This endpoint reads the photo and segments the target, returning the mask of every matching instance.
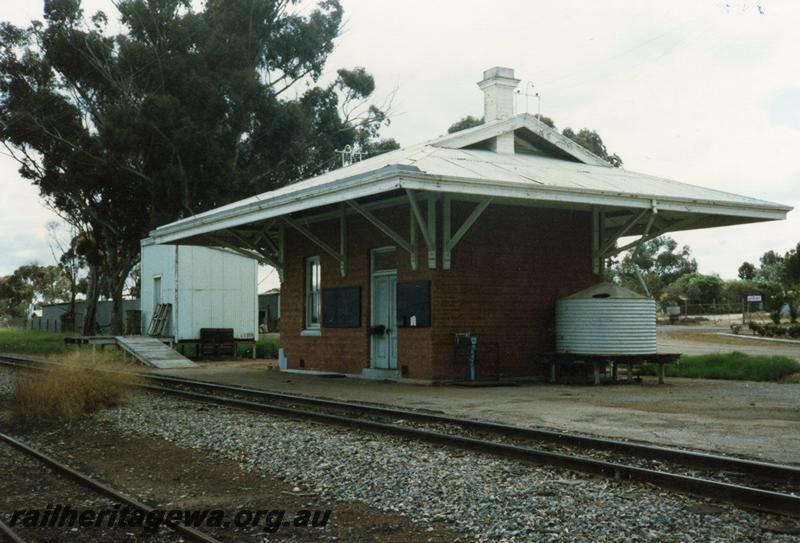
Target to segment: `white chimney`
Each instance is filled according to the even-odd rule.
[[[508,119],[514,115],[514,92],[520,81],[514,77],[514,70],[510,68],[494,67],[483,72],[484,79],[477,84],[484,93],[484,102],[485,108],[484,115],[486,123],[498,120]],[[507,133],[495,138],[494,151],[501,153],[514,153],[514,138],[513,133]]]

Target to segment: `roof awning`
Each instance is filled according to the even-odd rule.
[[[275,226],[286,223],[296,228],[347,213],[365,213],[378,208],[409,203],[411,197],[422,201],[437,198],[485,203],[584,210],[595,213],[597,241],[596,256],[607,256],[624,249],[616,246],[616,240],[623,236],[640,235],[642,241],[668,232],[784,219],[792,207],[611,167],[529,115],[519,115],[425,143],[371,158],[319,176],[156,228],[146,242],[215,245],[236,249],[266,245],[278,252]],[[521,140],[517,152],[506,154],[488,151],[482,143],[509,131]],[[354,204],[338,211],[345,201]],[[328,253],[338,254],[332,247]]]

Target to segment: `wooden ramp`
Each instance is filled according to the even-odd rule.
[[[118,345],[124,350],[143,363],[149,366],[161,369],[183,368],[196,367],[196,364],[159,340],[155,338],[147,336],[117,336],[116,339]]]

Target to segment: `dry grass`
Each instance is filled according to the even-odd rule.
[[[63,422],[76,419],[84,415],[121,404],[128,398],[138,379],[135,375],[94,371],[98,369],[124,369],[122,362],[116,357],[109,355],[99,356],[93,361],[83,353],[74,353],[58,359],[62,366],[49,369],[43,373],[23,374],[18,377],[15,388],[7,403],[8,418],[10,422],[23,425],[30,424]]]

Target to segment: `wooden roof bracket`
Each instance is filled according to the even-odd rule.
[[[634,216],[618,230],[612,234],[602,247],[595,252],[595,260],[603,260],[614,256],[620,253],[636,247],[643,243],[660,235],[667,231],[666,229],[658,229],[655,233],[651,231],[658,214],[657,202],[652,199],[650,207],[644,209]],[[622,237],[644,218],[649,212],[650,216],[642,235],[636,240],[621,247],[616,247],[618,240]],[[602,213],[600,213],[600,225],[593,221],[593,231],[602,227]],[[601,228],[598,232],[602,232]],[[601,236],[593,236],[593,238]]]
[[[344,221],[340,221],[340,247],[341,251],[337,251],[314,234],[298,222],[288,216],[283,216],[283,221],[288,225],[297,231],[337,261],[340,267],[340,273],[344,278],[346,275],[346,270],[345,245],[346,237],[344,230],[346,225]]]
[[[379,219],[370,211],[354,200],[348,200],[345,202],[359,214],[403,249],[409,253],[411,260],[412,269],[417,270],[416,247],[413,238],[409,241]]]
[[[451,235],[451,197],[445,194],[443,202],[443,269],[448,270],[451,268],[451,254],[454,248],[487,208],[493,200],[492,196],[479,202],[472,212],[454,234]]]
[[[206,238],[214,245],[235,253],[242,256],[256,260],[260,263],[275,267],[282,275],[282,266],[274,259],[274,255],[270,255],[262,251],[255,248],[249,249],[244,249],[240,247],[214,235],[206,235]]]
[[[427,248],[428,269],[435,269],[437,264],[436,229],[436,198],[434,194],[428,198],[427,219],[423,215],[414,191],[406,188],[406,193],[409,201],[411,212],[411,222],[412,244],[415,248],[413,258],[416,259],[416,239],[417,225],[421,232]]]
[[[284,275],[284,262],[282,254],[274,245],[270,239],[269,244],[272,251],[266,250],[260,246],[259,241],[267,241],[269,237],[266,232],[258,237],[256,241],[251,241],[232,229],[225,232],[237,239],[239,246],[228,242],[216,236],[210,235],[206,237],[216,244],[243,256],[255,259],[261,263],[268,265],[274,268],[278,271],[280,280],[282,283]],[[245,245],[246,249],[241,248]]]

